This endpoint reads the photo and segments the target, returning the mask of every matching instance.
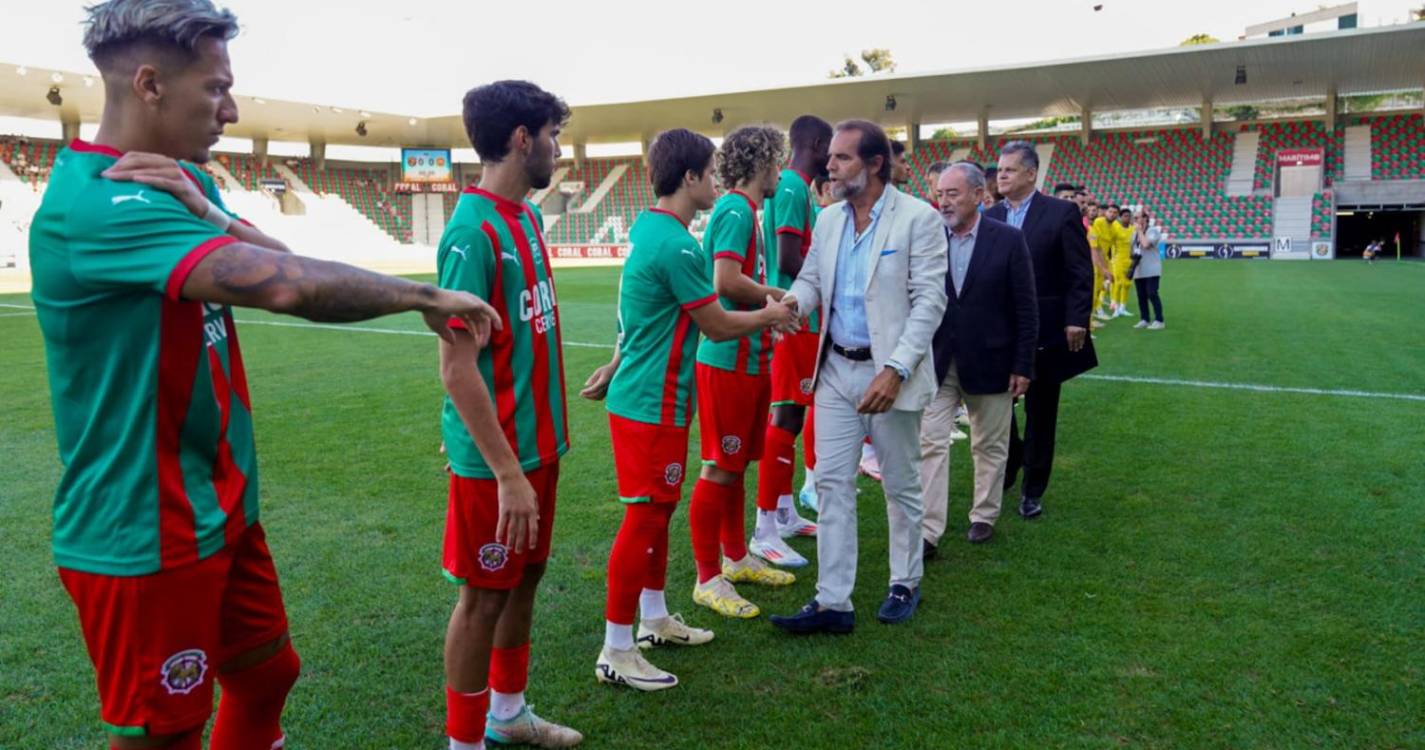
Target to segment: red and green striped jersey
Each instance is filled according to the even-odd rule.
[[[811,245],[814,222],[819,210],[810,190],[811,179],[794,169],[787,168],[782,171],[775,191],[764,203],[763,227],[767,249],[769,283],[779,288],[789,289],[795,279],[782,272],[779,260],[779,236],[785,234],[799,237],[801,258],[805,259]],[[814,333],[819,331],[819,312],[813,312],[809,319],[807,330]]]
[[[619,365],[606,395],[607,410],[618,416],[644,423],[682,427],[688,425],[692,417],[695,393],[694,365],[699,333],[688,311],[716,301],[703,253],[697,241],[675,214],[656,208],[641,213],[630,230],[631,249],[622,272],[619,294]]]
[[[493,332],[487,345],[480,350],[476,365],[490,392],[505,437],[526,473],[557,461],[569,448],[567,409],[559,314],[553,275],[542,233],[542,218],[535,208],[471,186],[459,197],[436,252],[439,287],[469,292],[487,300],[499,313],[504,328]],[[448,394],[443,403],[442,430],[451,471],[462,477],[490,479],[495,475],[473,440]]]
[[[202,257],[236,239],[195,216],[170,194],[138,183],[111,181],[100,175],[122,155],[116,150],[75,140],[57,156],[49,185],[29,231],[33,297],[44,343],[62,472],[53,510],[53,551],[59,567],[106,575],[139,576],[183,566],[215,554],[258,519],[258,482],[250,399],[230,308],[180,297],[184,282]],[[222,201],[209,175],[185,163],[184,171],[216,205]]]
[[[708,278],[715,278],[714,267],[717,260],[733,260],[740,264],[742,274],[763,285],[767,283],[766,253],[763,248],[756,204],[744,193],[735,190],[724,195],[715,203],[705,231],[703,240]],[[703,339],[697,350],[697,362],[724,370],[754,375],[770,374],[770,360],[772,349],[772,335],[768,328],[747,336],[722,342]],[[719,300],[727,310],[758,310],[762,305],[741,305],[721,296]]]

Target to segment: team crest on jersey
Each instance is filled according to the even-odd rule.
[[[170,694],[188,694],[201,685],[206,676],[207,666],[206,652],[199,649],[187,649],[174,654],[164,661],[160,669],[160,681],[165,690]]]
[[[478,559],[481,567],[490,572],[498,571],[506,565],[509,555],[507,546],[497,543],[489,543],[482,546],[478,552]]]
[[[800,382],[799,386],[801,391],[804,395],[810,395],[813,391],[813,382],[811,378],[803,378]]]
[[[665,467],[664,478],[666,484],[671,485],[675,485],[681,482],[684,469],[682,464],[678,463],[670,463]]]
[[[735,455],[741,451],[742,447],[742,442],[739,437],[732,435],[722,437],[721,444],[723,453],[729,455]]]

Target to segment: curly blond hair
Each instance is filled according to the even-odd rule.
[[[752,179],[770,165],[777,166],[786,160],[786,139],[780,130],[768,125],[749,125],[740,127],[728,134],[716,156],[716,174],[724,189],[731,189]]]

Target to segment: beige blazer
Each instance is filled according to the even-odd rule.
[[[865,299],[873,362],[880,368],[893,361],[912,373],[903,385],[892,408],[909,411],[924,410],[937,390],[932,357],[926,356],[947,304],[944,280],[947,269],[947,244],[942,217],[929,203],[903,193],[888,184],[882,213],[865,262],[871,265]],[[847,217],[844,200],[828,207],[819,214],[807,257],[791,290],[803,315],[820,308],[822,327],[814,384],[821,365],[830,350],[829,336],[832,298],[836,280],[837,260]]]

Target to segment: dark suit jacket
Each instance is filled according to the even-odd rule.
[[[1032,263],[1021,231],[999,221],[981,215],[971,258],[961,290],[955,291],[952,272],[946,273],[947,309],[933,339],[933,352],[938,384],[943,382],[953,361],[962,388],[969,394],[993,394],[1008,391],[1011,373],[1033,379],[1039,317]]]
[[[1068,351],[1065,327],[1071,325],[1089,329],[1093,290],[1093,274],[1092,261],[1080,212],[1076,204],[1037,192],[1033,197],[1021,228],[1032,259],[1039,306],[1039,351],[1036,361],[1037,377],[1042,381],[1062,382],[1095,367],[1098,362],[1090,339],[1078,353]],[[1007,204],[1000,202],[986,211],[984,215],[1003,222],[1007,216]]]

